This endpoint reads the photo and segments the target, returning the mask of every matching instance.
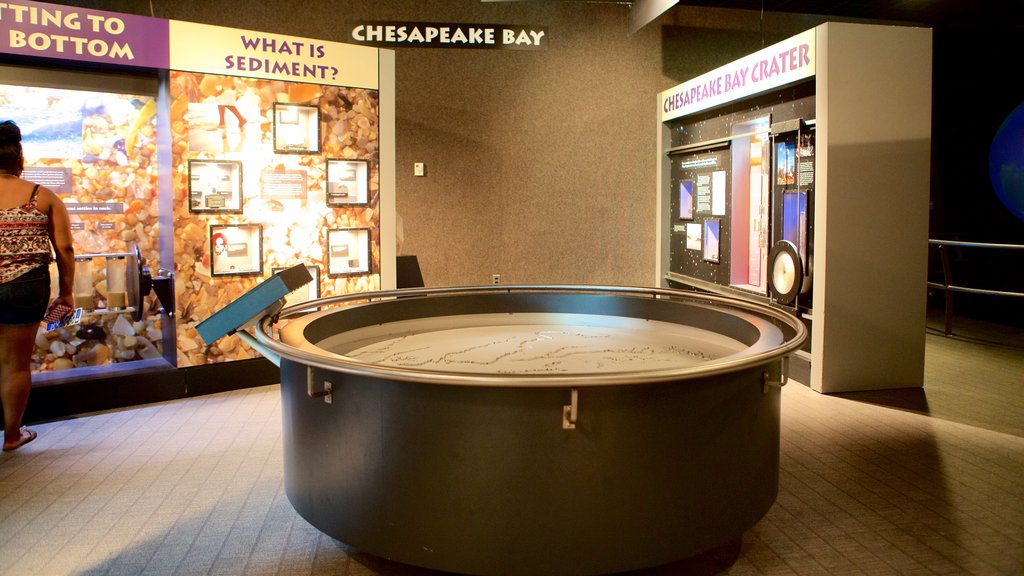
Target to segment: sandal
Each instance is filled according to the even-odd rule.
[[[25,428],[21,428],[21,436],[18,442],[12,446],[4,445],[3,450],[5,452],[14,450],[36,439],[37,435],[35,431]]]

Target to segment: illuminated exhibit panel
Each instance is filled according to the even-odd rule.
[[[765,110],[754,104],[749,109],[727,114],[714,111],[670,122],[672,150],[668,153],[672,190],[680,190],[671,197],[673,219],[672,238],[669,244],[670,272],[680,278],[694,281],[703,288],[724,288],[728,293],[761,297],[771,296],[769,282],[769,249],[784,235],[800,248],[805,264],[812,253],[808,239],[812,223],[808,216],[807,204],[813,187],[813,140],[808,140],[807,124],[799,120],[791,123],[803,128],[801,145],[797,146],[798,133],[794,130],[781,139],[777,131],[790,125],[786,119],[813,114],[813,85],[806,84],[788,89],[785,94],[791,101],[772,105]],[[810,295],[805,293],[801,303],[806,310],[810,308]],[[701,234],[690,234],[700,228]]]
[[[377,365],[460,372],[503,374],[577,374],[662,369],[679,369],[734,354],[745,347],[742,343],[712,331],[660,321],[606,316],[571,314],[486,314],[467,317],[449,316],[400,322],[354,330],[319,342],[319,348]]]
[[[752,121],[735,123],[731,130],[733,134],[732,151],[733,182],[730,190],[731,212],[730,228],[733,232],[731,247],[732,256],[729,277],[730,285],[760,293],[766,292],[766,270],[770,179],[767,168],[769,156],[768,147],[768,117],[761,117]]]
[[[147,298],[149,287],[142,289],[135,269],[141,264],[156,270],[161,265],[157,172],[156,80],[150,77],[101,73],[83,74],[67,70],[3,67],[5,83],[0,84],[0,98],[6,119],[14,120],[22,131],[25,160],[24,178],[50,188],[62,199],[68,210],[76,259],[74,286],[75,303],[84,310],[78,329],[38,330],[31,367],[35,374],[51,378],[79,377],[99,372],[114,364],[126,369],[140,365],[165,367],[164,350],[174,348],[163,329],[174,322]],[[57,277],[55,264],[51,266],[51,278]],[[109,91],[111,85],[124,93]]]
[[[774,190],[772,207],[773,211],[772,249],[774,254],[792,247],[796,254],[792,256],[794,269],[792,279],[795,286],[772,285],[772,297],[781,304],[794,306],[796,301],[805,310],[810,310],[811,304],[812,251],[814,186],[815,182],[815,130],[813,125],[798,119],[776,123],[772,128],[772,137],[774,149],[772,179]],[[769,264],[777,270],[775,261]]]
[[[684,286],[787,307],[813,327],[808,346],[811,388],[824,392],[916,387],[923,385],[925,299],[921,298],[927,269],[926,244],[932,120],[930,113],[932,32],[926,28],[827,22],[696,77],[659,94],[659,213],[659,275],[669,286]],[[767,118],[767,141],[745,161],[747,127],[756,118]],[[707,228],[717,220],[720,227],[718,258],[709,257]],[[762,187],[760,213],[756,213],[758,176]],[[724,211],[716,209],[714,199],[725,197]],[[720,172],[721,193],[711,178]],[[713,183],[707,192],[700,189],[702,180]],[[748,189],[749,203],[744,204],[742,190]],[[860,305],[867,294],[872,306]],[[693,210],[684,204],[692,196]]]
[[[814,184],[813,161],[807,162],[801,153],[809,148],[796,145],[815,117],[816,89],[814,79],[816,48],[814,31],[808,31],[683,83],[662,94],[663,143],[672,190],[677,180],[698,182],[693,210],[672,227],[672,236],[663,245],[670,255],[665,277],[671,282],[763,301],[773,297],[770,251],[782,233],[781,216],[782,194],[799,190],[807,197]],[[779,302],[795,309],[810,311],[810,295],[805,293],[799,303]],[[809,232],[796,229],[794,223],[785,230],[786,235],[807,239]],[[690,238],[689,229],[699,227],[705,231],[701,238]],[[809,243],[797,241],[807,259],[811,256]],[[806,228],[812,226],[810,217],[802,219]],[[700,182],[710,183],[702,192]],[[724,85],[725,91],[709,90]],[[686,241],[680,241],[685,227]]]
[[[302,259],[316,279],[312,294],[363,292],[380,287],[380,172],[378,131],[380,91],[374,90],[203,73],[171,71],[170,76],[172,139],[174,253],[179,255],[178,278],[182,311],[177,331],[178,367],[252,358],[256,354],[233,336],[206,348],[194,337],[197,324],[278,269],[290,267]],[[339,196],[338,182],[348,183],[345,197]],[[220,104],[227,93],[233,98],[230,106]]]

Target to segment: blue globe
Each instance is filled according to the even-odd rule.
[[[989,173],[991,181],[998,197],[1014,216],[1024,222],[1024,104],[1021,104],[1010,113],[997,131],[993,139],[989,153]]]

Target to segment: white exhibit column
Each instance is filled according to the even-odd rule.
[[[396,262],[397,253],[396,230],[397,226],[396,211],[396,105],[395,51],[381,49],[378,56],[379,76],[379,127],[380,131],[379,168],[380,254],[380,286],[382,290],[391,290],[396,288],[397,277]]]
[[[816,93],[818,158],[815,197],[811,387],[823,393],[923,386],[924,367],[931,124],[932,33],[930,29],[856,24],[829,23],[817,27]]]

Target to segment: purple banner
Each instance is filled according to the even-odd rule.
[[[168,20],[23,0],[11,2],[0,2],[0,52],[28,56],[164,69],[169,67]]]

